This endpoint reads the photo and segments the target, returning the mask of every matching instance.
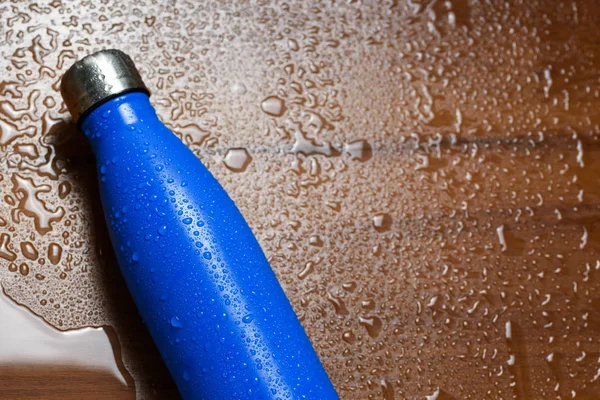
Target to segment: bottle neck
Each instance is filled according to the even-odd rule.
[[[135,132],[140,130],[142,126],[147,126],[156,122],[160,123],[155,110],[149,100],[149,96],[143,92],[132,92],[114,98],[107,101],[96,108],[80,120],[80,127],[90,143],[97,156],[104,143],[124,139]]]

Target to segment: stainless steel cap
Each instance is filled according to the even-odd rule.
[[[150,94],[133,62],[128,55],[118,50],[112,49],[97,52],[87,56],[73,64],[64,75],[61,82],[61,94],[75,122],[78,122],[81,116],[108,100],[126,92],[141,91]]]

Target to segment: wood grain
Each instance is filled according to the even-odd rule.
[[[116,400],[131,400],[136,398],[134,389],[124,386],[112,376],[102,373],[77,369],[71,367],[49,366],[43,367],[32,366],[28,367],[10,368],[4,367],[0,368],[0,398],[5,399],[42,400],[79,400],[83,399]]]
[[[48,274],[43,282],[19,275],[6,257],[1,259],[0,282],[8,293],[56,326],[112,325],[123,352],[115,352],[134,377],[126,388],[109,376],[63,366],[0,367],[0,399],[134,399],[179,399],[179,395],[128,294],[111,247],[99,202],[94,157],[84,138],[66,116],[57,90],[59,77],[73,60],[99,48],[118,47],[133,55],[142,70],[158,113],[209,167],[241,209],[262,246],[343,400],[400,399],[600,399],[600,146],[600,3],[594,0],[427,1],[331,2],[134,2],[122,7],[115,2],[53,1],[49,4],[0,2],[0,119],[17,138],[0,149],[1,233],[10,237],[16,264],[26,262]],[[38,234],[32,217],[22,214],[13,178],[17,173],[51,189],[39,193],[52,210],[62,206],[67,216],[45,234]],[[22,256],[18,244],[31,240],[42,250],[49,240],[64,244],[64,257],[57,269]],[[228,149],[246,147],[252,159],[246,172],[234,174],[222,164]],[[260,105],[267,96],[280,96],[286,106],[282,116],[267,115]],[[365,155],[352,154],[350,143],[367,143]],[[40,305],[52,296],[69,310]],[[35,147],[30,157],[15,145]],[[60,184],[74,188],[61,198]],[[376,218],[384,215],[388,223],[377,227]]]

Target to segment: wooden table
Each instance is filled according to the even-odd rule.
[[[95,2],[56,0],[37,3],[0,3],[0,192],[4,203],[0,209],[0,281],[7,294],[59,329],[108,325],[114,327],[122,353],[116,356],[132,375],[128,389],[106,375],[59,366],[14,368],[8,359],[0,370],[0,399],[106,399],[137,398],[177,399],[176,391],[125,289],[105,231],[96,186],[93,154],[68,118],[57,89],[61,75],[78,57],[103,48],[118,47],[133,56],[149,88],[159,115],[190,147],[224,185],[251,225],[332,379],[342,399],[600,399],[600,293],[600,191],[599,34],[600,6],[593,0],[557,1],[360,1],[150,2]],[[47,256],[50,242],[62,246],[61,260]],[[25,243],[30,243],[38,252],[34,257]]]

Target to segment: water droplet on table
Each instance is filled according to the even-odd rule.
[[[234,82],[236,83],[231,84],[230,89],[232,93],[239,95],[245,94],[247,91],[246,87],[243,83],[239,82]]]
[[[237,172],[244,172],[250,163],[252,158],[245,148],[234,148],[228,150],[223,160],[226,167],[232,171]]]
[[[346,144],[344,147],[344,151],[350,155],[352,159],[364,162],[369,160],[372,156],[372,149],[370,145],[367,141],[363,140],[359,140]]]
[[[373,218],[373,226],[377,232],[385,232],[390,230],[392,225],[393,220],[392,219],[390,215],[386,213],[382,213],[375,215]]]
[[[271,96],[266,98],[265,98],[261,104],[262,111],[271,116],[280,117],[284,113],[286,109],[285,102],[280,98],[276,96]]]

